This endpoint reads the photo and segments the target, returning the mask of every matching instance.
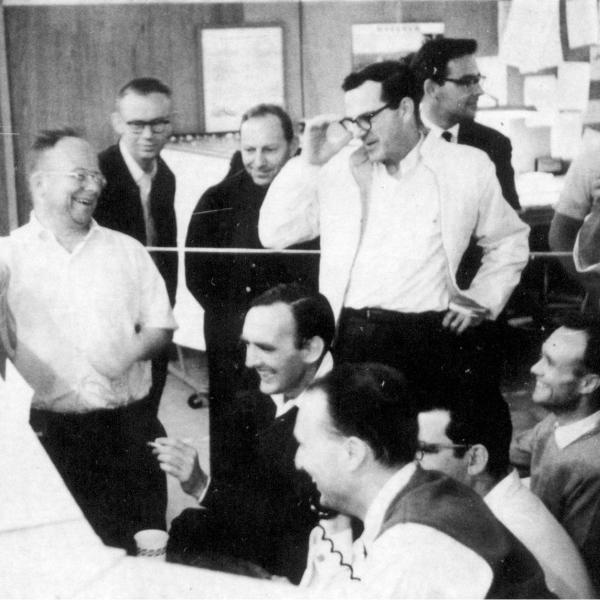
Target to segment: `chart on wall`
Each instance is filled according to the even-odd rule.
[[[236,131],[239,127],[242,114],[253,105],[264,102],[285,105],[283,50],[283,32],[280,26],[201,29],[200,43],[203,87],[205,131],[210,132]]]
[[[438,22],[427,22],[423,23],[386,23],[358,24],[352,25],[352,69],[357,70],[371,63],[386,60],[397,60],[419,49],[425,41],[443,36],[444,32],[444,23]]]

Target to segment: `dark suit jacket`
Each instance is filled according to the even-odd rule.
[[[229,427],[227,445],[229,460],[224,473],[212,479],[207,493],[202,503],[205,509],[188,509],[173,521],[168,552],[180,554],[198,554],[216,552],[247,560],[259,565],[271,573],[288,577],[293,583],[298,583],[305,568],[309,533],[318,521],[318,516],[310,507],[316,490],[306,473],[295,470],[294,459],[298,443],[292,435],[298,408],[294,408],[275,419],[275,406],[271,399],[257,391],[243,393],[237,397],[228,419]]]
[[[507,202],[515,209],[520,209],[519,200],[515,185],[513,168],[511,162],[512,147],[509,139],[496,130],[473,121],[465,121],[460,124],[458,132],[458,143],[473,146],[487,153],[494,164],[503,195]]]
[[[114,145],[99,154],[99,166],[107,181],[107,185],[100,196],[94,217],[99,224],[130,235],[146,246],[145,225],[139,190],[128,169],[118,146]],[[150,195],[150,210],[155,224],[158,246],[169,247],[177,247],[177,234],[174,208],[175,186],[175,177],[164,161],[159,156],[156,175],[153,180]],[[178,258],[175,252],[153,253],[153,258],[165,282],[172,306],[176,296]]]

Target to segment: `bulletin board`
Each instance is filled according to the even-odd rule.
[[[242,114],[249,108],[259,103],[272,103],[285,106],[283,39],[283,28],[279,25],[249,26],[230,28],[200,29],[200,42],[205,132],[236,131],[239,127]]]

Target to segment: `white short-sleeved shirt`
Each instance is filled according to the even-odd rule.
[[[600,180],[600,148],[593,151],[583,152],[574,159],[566,175],[563,187],[558,202],[555,207],[556,212],[568,217],[583,221],[592,208],[592,189],[595,181]]]
[[[9,266],[11,273],[8,300],[16,320],[17,334],[16,367],[35,392],[31,407],[61,412],[87,412],[91,410],[125,405],[146,396],[152,383],[150,361],[137,361],[117,377],[108,377],[94,367],[104,360],[116,356],[129,344],[133,344],[137,330],[141,327],[171,329],[176,328],[164,283],[151,258],[142,245],[129,236],[100,226],[94,222],[85,239],[70,253],[62,247],[51,232],[43,227],[32,212],[31,221],[0,241],[0,256]]]

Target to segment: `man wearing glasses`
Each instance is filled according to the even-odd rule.
[[[330,301],[338,320],[338,334],[335,349],[336,360],[352,362],[379,361],[401,369],[425,387],[456,378],[468,385],[478,382],[490,388],[489,399],[501,400],[492,372],[494,349],[490,347],[489,321],[495,319],[504,306],[528,258],[528,228],[503,199],[492,162],[482,152],[465,146],[448,143],[435,136],[422,137],[418,118],[419,86],[410,68],[395,61],[376,63],[348,76],[344,82],[346,117],[323,115],[307,121],[302,155],[289,161],[272,183],[261,210],[259,233],[264,246],[280,248],[321,235],[320,289]],[[454,274],[472,235],[485,252],[481,267],[468,290],[458,290]]]
[[[149,393],[151,385],[150,360],[170,342],[175,324],[163,280],[145,249],[133,238],[98,225],[91,217],[106,179],[99,170],[96,151],[72,130],[43,131],[34,142],[27,166],[34,209],[29,222],[1,241],[0,253],[11,271],[7,300],[16,320],[17,340],[14,365],[35,392],[31,402],[30,422],[88,521],[106,544],[134,550],[132,535],[140,529],[154,528],[164,529],[167,495],[165,478],[146,444],[166,432],[156,417]]]
[[[515,210],[520,208],[519,200],[514,181],[514,172],[511,162],[512,147],[509,139],[497,131],[474,121],[479,97],[484,93],[482,86],[485,77],[479,73],[475,57],[478,43],[474,39],[440,38],[426,42],[412,59],[411,65],[422,88],[423,97],[420,108],[422,121],[435,135],[442,136],[448,141],[469,145],[480,149],[487,153],[494,164],[504,198]]]
[[[594,598],[594,591],[584,563],[573,541],[539,498],[522,483],[516,470],[510,466],[509,454],[512,432],[512,426],[508,409],[493,412],[479,407],[478,398],[470,403],[446,389],[431,403],[431,407],[419,413],[419,449],[416,455],[422,468],[441,472],[470,487],[481,496],[496,517],[533,555],[542,567],[548,588],[560,598]]]
[[[112,124],[115,131],[120,137],[118,144],[111,146],[99,155],[100,168],[108,183],[100,196],[94,217],[101,225],[130,235],[146,246],[176,247],[177,243],[176,219],[174,210],[175,176],[159,155],[171,132],[172,101],[170,88],[160,81],[152,78],[137,78],[124,85],[118,93],[115,110],[112,115]],[[155,252],[152,256],[166,284],[171,304],[174,305],[176,296],[178,260],[176,252]],[[157,409],[166,379],[168,360],[166,352],[153,361],[153,397]]]

